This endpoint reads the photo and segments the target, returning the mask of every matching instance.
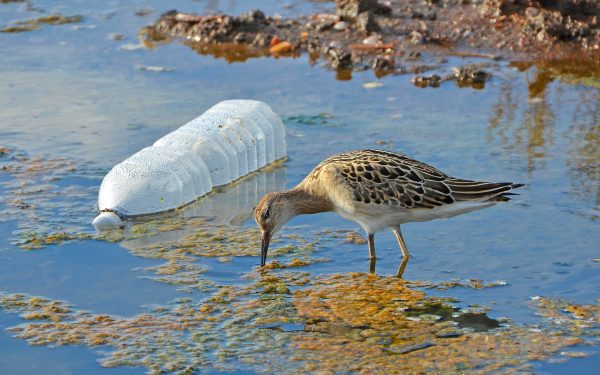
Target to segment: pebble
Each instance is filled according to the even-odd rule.
[[[172,71],[175,69],[165,67],[157,66],[149,66],[139,65],[135,67],[137,68],[137,69],[142,71],[161,72],[167,72]]]
[[[118,41],[124,40],[126,37],[125,35],[117,33],[111,33],[109,36],[111,40]]]
[[[536,39],[541,42],[542,40],[543,42],[546,38],[546,34],[544,30],[542,30],[538,32],[536,36]]]
[[[379,87],[383,86],[383,83],[381,82],[368,82],[363,85],[364,88],[369,89],[379,88]]]
[[[366,45],[376,45],[379,40],[379,36],[377,35],[372,35],[368,37],[364,39],[363,39],[362,43]]]
[[[424,36],[419,32],[415,30],[409,34],[410,41],[414,44],[417,45],[423,44],[424,40]]]
[[[464,332],[463,330],[452,327],[450,327],[441,330],[435,333],[435,336],[439,338],[452,338],[461,336],[465,333]]]
[[[343,21],[338,21],[340,22],[335,23],[333,27],[334,30],[338,31],[342,31],[346,29],[347,27],[347,23]]]
[[[137,50],[145,48],[142,44],[138,44],[128,43],[126,44],[125,44],[120,47],[122,50],[131,51]]]
[[[154,9],[152,8],[143,8],[135,10],[134,14],[139,17],[145,17],[152,14],[154,11]]]
[[[284,53],[292,51],[294,47],[293,46],[291,42],[287,41],[283,41],[281,42],[276,44],[272,46],[269,50],[270,53],[275,54],[280,53]]]
[[[414,84],[418,87],[424,88],[425,87],[438,87],[441,85],[442,81],[441,77],[435,74],[434,74],[430,76],[417,76],[412,79],[413,84]]]
[[[534,17],[538,15],[539,13],[539,9],[534,7],[527,7],[525,11],[525,13],[528,18],[530,17]]]
[[[442,318],[440,315],[428,314],[424,314],[419,316],[419,317],[422,321],[426,321],[433,322],[440,320]]]
[[[97,28],[97,26],[95,25],[75,25],[70,27],[72,28],[70,29],[75,30],[93,30]]]

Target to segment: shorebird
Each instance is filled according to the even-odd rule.
[[[453,177],[427,164],[397,153],[379,150],[361,150],[336,154],[321,162],[296,186],[291,189],[267,194],[261,199],[255,210],[255,219],[260,228],[262,237],[261,256],[261,266],[265,265],[269,244],[273,234],[292,218],[298,215],[334,211],[343,217],[359,224],[367,232],[369,257],[375,259],[374,233],[389,228],[395,235],[404,259],[399,272],[403,272],[409,253],[400,229],[401,224],[450,217],[510,200],[511,190],[524,185],[510,182],[489,182],[469,180]]]

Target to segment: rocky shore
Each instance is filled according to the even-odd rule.
[[[420,59],[421,51],[435,51],[498,58],[527,59],[531,60],[571,58],[575,55],[588,59],[598,59],[600,55],[600,4],[595,0],[416,0],[380,2],[376,0],[335,0],[335,12],[284,18],[278,15],[269,16],[258,10],[239,15],[199,15],[176,11],[166,12],[155,23],[142,30],[147,42],[158,42],[174,38],[180,38],[201,54],[210,54],[233,61],[242,61],[248,58],[263,56],[292,56],[307,52],[313,61],[320,60],[339,73],[372,69],[379,75],[426,71],[427,65],[411,63]],[[482,72],[458,72],[456,76],[468,82],[486,80]],[[432,85],[422,81],[418,85]]]

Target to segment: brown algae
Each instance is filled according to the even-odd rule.
[[[83,17],[79,15],[69,16],[65,16],[58,14],[51,14],[36,18],[23,21],[18,21],[14,22],[14,25],[6,27],[0,30],[0,32],[10,33],[14,33],[31,31],[36,30],[42,25],[59,25],[73,23],[79,23],[83,21]]]
[[[222,286],[205,300],[180,299],[167,306],[156,306],[146,313],[126,318],[75,310],[61,302],[19,294],[0,294],[0,307],[9,312],[18,313],[26,320],[42,320],[11,327],[9,331],[33,345],[81,345],[110,347],[111,352],[102,352],[100,363],[104,366],[144,366],[151,373],[200,371],[210,369],[232,371],[242,364],[254,371],[265,373],[282,371],[300,373],[319,371],[325,373],[347,372],[370,373],[463,372],[488,373],[500,370],[527,369],[529,361],[547,359],[574,345],[598,343],[597,330],[600,323],[600,308],[596,305],[577,305],[561,300],[538,298],[532,303],[544,320],[532,326],[513,325],[477,331],[460,321],[463,314],[444,298],[427,296],[423,291],[411,289],[408,282],[398,278],[358,273],[316,276],[307,273],[279,270],[247,274],[252,284],[245,286]]]
[[[17,230],[12,233],[11,242],[25,250],[38,249],[51,245],[91,238],[92,232],[87,218],[94,210],[96,186],[90,186],[89,181],[100,181],[103,172],[87,163],[66,158],[46,157],[35,157],[3,146],[0,156],[0,175],[6,176],[0,183],[1,192],[0,199],[0,221],[17,220]],[[70,183],[63,183],[66,178]]]

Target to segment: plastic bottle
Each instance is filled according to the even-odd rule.
[[[198,117],[156,141],[152,146],[144,148],[112,168],[103,180],[99,190],[98,205],[101,212],[92,223],[100,231],[123,225],[122,218],[172,210],[187,204],[207,194],[216,186],[226,185],[279,159],[286,155],[285,129],[281,120],[265,103],[253,100],[228,100],[217,104]]]

